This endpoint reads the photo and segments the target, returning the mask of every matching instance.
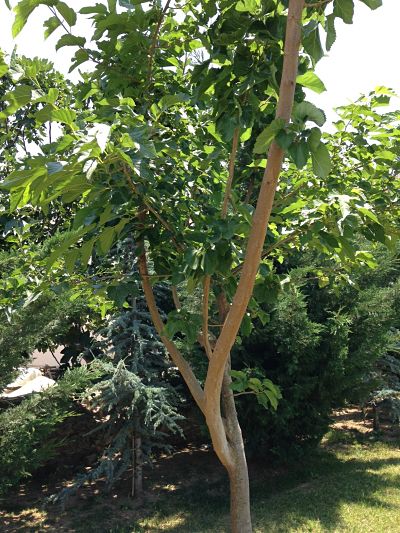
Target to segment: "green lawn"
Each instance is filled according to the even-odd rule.
[[[293,466],[287,471],[269,471],[261,465],[252,465],[253,475],[252,497],[255,532],[305,532],[316,533],[321,532],[400,533],[400,443],[387,443],[368,441],[364,443],[355,442],[323,447],[320,452]],[[39,505],[23,510],[3,513],[3,517],[10,525],[0,531],[75,531],[79,533],[103,532],[124,533],[159,532],[218,533],[228,531],[229,518],[227,512],[226,484],[215,470],[215,463],[205,454],[203,459],[194,461],[190,471],[190,460],[184,473],[181,465],[175,469],[176,460],[172,459],[166,476],[146,503],[144,508],[138,509],[128,500],[115,496],[92,496],[84,504],[77,500],[63,513],[42,510]]]

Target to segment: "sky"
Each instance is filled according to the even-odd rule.
[[[354,23],[348,26],[337,19],[337,39],[330,52],[318,63],[316,71],[328,90],[320,95],[308,92],[308,99],[324,110],[328,117],[328,124],[336,117],[333,108],[358,98],[360,94],[369,92],[379,85],[388,86],[400,95],[400,0],[383,0],[383,7],[373,11],[358,0],[356,0]],[[42,20],[47,14],[45,6],[37,9],[22,32],[14,42],[11,35],[12,15],[6,7],[4,1],[0,0],[0,48],[10,53],[16,43],[18,53],[31,57],[37,56],[47,58],[54,62],[56,68],[62,72],[67,73],[73,49],[63,48],[57,53],[54,45],[60,34],[56,32],[46,42],[43,38]],[[83,36],[90,35],[90,22],[82,17],[76,28],[76,33]],[[91,3],[80,0],[69,0],[68,5],[78,11],[81,6]],[[77,72],[71,76],[76,80]]]

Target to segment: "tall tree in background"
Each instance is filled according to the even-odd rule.
[[[299,170],[310,159],[319,185],[329,183],[330,158],[319,128],[324,122],[324,113],[305,100],[301,85],[321,92],[323,85],[312,69],[323,54],[319,27],[326,29],[328,50],[335,40],[335,18],[352,23],[354,0],[335,0],[307,4],[302,0],[237,0],[173,2],[154,1],[147,10],[137,0],[121,0],[117,10],[116,0],[84,7],[79,12],[92,18],[94,26],[93,42],[98,46],[87,46],[85,38],[72,33],[78,16],[64,1],[23,0],[16,5],[13,32],[17,36],[36,7],[45,6],[52,14],[45,24],[47,35],[61,29],[63,33],[56,46],[78,46],[71,69],[90,59],[95,69],[85,77],[74,96],[75,104],[63,108],[48,95],[42,94],[44,105],[34,116],[37,123],[61,122],[67,133],[42,148],[42,154],[26,158],[22,168],[10,174],[4,184],[11,192],[13,210],[30,203],[48,209],[56,199],[73,206],[70,229],[48,259],[48,268],[85,269],[91,256],[107,254],[114,241],[133,234],[142,286],[155,327],[206,420],[216,454],[230,477],[232,531],[244,533],[252,531],[247,467],[240,427],[237,418],[230,373],[230,352],[241,327],[246,328],[249,320],[248,305],[254,314],[263,313],[252,294],[261,260],[289,238],[284,223],[285,207],[272,211],[285,153]],[[297,227],[289,227],[290,239],[309,233],[330,235],[332,224],[337,223],[337,211],[325,209],[323,218],[315,226],[311,210]],[[164,324],[157,309],[152,284],[162,278],[170,281],[177,308]],[[284,196],[278,190],[278,201],[289,201],[295,206],[299,190],[306,188],[312,202],[318,200],[319,191],[290,170]],[[204,383],[195,375],[186,355],[197,341],[202,345],[209,362]],[[181,307],[177,285],[185,283],[188,291],[202,289],[201,313]],[[30,87],[18,92],[18,87],[7,96],[3,118],[35,97]],[[331,252],[344,255],[351,245],[348,235],[341,234]],[[264,400],[275,406],[279,391],[265,381]],[[376,216],[363,197],[353,207],[358,214],[360,201],[371,216]],[[269,229],[274,240],[263,249],[272,212],[274,220]],[[360,0],[373,9],[381,5],[381,0]],[[258,275],[268,279],[268,265]],[[366,162],[362,171],[374,172]],[[346,178],[334,176],[340,183]]]

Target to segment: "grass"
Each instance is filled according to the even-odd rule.
[[[349,442],[348,433],[342,440],[336,432],[331,434],[320,451],[292,467],[286,472],[272,472],[261,465],[253,465],[252,506],[255,533],[308,533],[331,532],[362,533],[400,533],[400,444],[371,441]],[[48,515],[38,506],[20,511],[18,523],[16,512],[3,513],[3,518],[10,523],[10,529],[0,527],[0,531],[73,531],[79,533],[103,532],[116,533],[170,532],[193,533],[220,533],[229,531],[227,485],[220,475],[213,475],[216,465],[209,456],[201,458],[189,459],[184,472],[181,465],[174,469],[175,459],[171,461],[167,475],[168,483],[159,485],[157,495],[150,498],[142,509],[136,509],[128,499],[122,500],[111,494],[107,497],[90,497],[84,505],[73,506],[57,519]],[[197,477],[188,479],[189,467]]]

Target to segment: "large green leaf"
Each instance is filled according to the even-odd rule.
[[[235,9],[240,12],[248,12],[252,14],[256,14],[259,10],[261,5],[261,1],[259,0],[241,0],[236,3]]]
[[[306,73],[301,75],[297,76],[296,82],[301,85],[309,89],[310,89],[319,94],[326,91],[326,87],[319,77],[312,71],[307,71]]]
[[[61,21],[58,17],[54,16],[52,16],[44,22],[45,31],[44,34],[45,38],[47,38],[61,25]]]
[[[382,0],[360,0],[370,8],[374,10],[382,6]]]
[[[69,26],[71,26],[75,25],[77,20],[77,16],[75,10],[70,7],[65,3],[61,1],[57,3],[56,8],[57,10],[65,20]]]
[[[324,112],[313,104],[309,102],[304,101],[294,106],[293,118],[301,122],[311,121],[315,123],[319,126],[321,126],[325,123],[326,119]]]
[[[282,119],[276,119],[271,122],[271,124],[264,129],[258,136],[255,143],[254,150],[253,150],[255,154],[265,153],[277,134],[285,125],[285,121]]]
[[[309,153],[309,147],[305,141],[301,141],[299,142],[295,142],[289,146],[288,151],[291,157],[296,165],[299,169],[303,168],[306,164],[308,159]]]
[[[325,145],[321,143],[316,150],[311,152],[312,160],[312,164],[314,172],[317,176],[323,179],[327,177],[331,170],[331,163],[329,151]]]
[[[326,17],[326,24],[325,28],[327,36],[326,37],[326,49],[329,51],[336,40],[335,19],[335,14],[331,14]]]
[[[83,37],[74,36],[69,34],[65,35],[63,35],[59,40],[56,45],[56,50],[60,49],[61,47],[68,46],[77,46],[82,47],[85,45],[86,39]]]
[[[318,25],[316,28],[306,35],[303,39],[303,45],[305,50],[311,57],[314,64],[318,62],[324,55],[324,52],[321,43],[319,30]]]
[[[30,102],[32,97],[32,88],[26,85],[18,85],[14,90],[7,93],[2,99],[5,100],[9,103],[6,109],[6,114],[11,114],[13,113]]]
[[[15,17],[14,22],[12,28],[12,36],[15,38],[21,31],[24,27],[29,17],[34,10],[40,5],[53,6],[57,4],[59,0],[22,0],[14,7]]]
[[[337,17],[341,18],[346,24],[350,24],[353,22],[354,8],[354,0],[334,0],[334,9],[333,14]]]

